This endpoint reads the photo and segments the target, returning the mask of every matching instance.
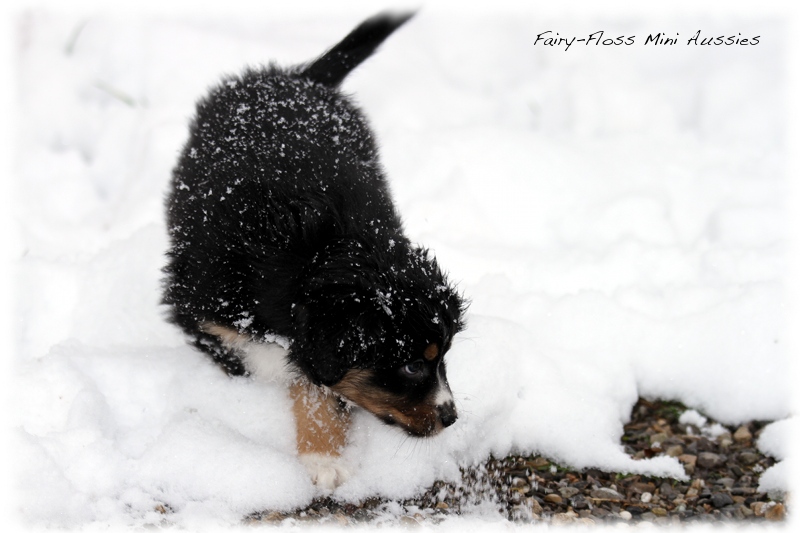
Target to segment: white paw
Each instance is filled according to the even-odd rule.
[[[331,491],[346,481],[350,476],[350,471],[343,465],[341,457],[325,455],[317,453],[299,454],[300,460],[306,468],[310,475],[313,482],[321,489]]]

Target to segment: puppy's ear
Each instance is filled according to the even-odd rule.
[[[342,336],[342,331],[347,331],[344,317],[335,315],[317,316],[309,306],[301,304],[296,304],[292,312],[295,333],[289,356],[291,361],[315,384],[329,386],[339,382],[352,366],[353,361],[349,360],[343,347],[347,344]]]

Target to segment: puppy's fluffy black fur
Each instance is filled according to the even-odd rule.
[[[290,68],[250,69],[224,80],[198,103],[187,143],[174,170],[166,208],[170,241],[163,297],[173,321],[232,375],[247,374],[240,354],[208,331],[204,324],[221,325],[257,342],[269,335],[280,335],[290,340],[289,362],[317,385],[334,386],[352,369],[370,370],[368,386],[414,404],[430,397],[435,388],[446,381],[442,357],[454,335],[463,327],[464,300],[447,280],[431,253],[408,242],[391,198],[373,135],[361,111],[338,88],[344,77],[410,16],[379,15],[363,23],[327,53],[309,64]],[[438,357],[422,357],[430,345],[435,345]],[[390,423],[392,416],[376,413]]]

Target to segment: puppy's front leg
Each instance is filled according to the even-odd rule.
[[[341,454],[346,442],[350,415],[334,394],[326,388],[316,386],[302,378],[292,384],[290,390],[297,427],[297,446],[300,460],[309,472],[314,483],[321,488],[331,490],[343,483],[349,476],[349,471],[341,464]]]

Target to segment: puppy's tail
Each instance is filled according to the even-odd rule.
[[[316,82],[333,87],[338,86],[349,73],[372,54],[381,43],[400,26],[412,17],[414,13],[392,13],[384,12],[369,18],[349,33],[345,38],[324,54],[300,71],[301,76]]]

